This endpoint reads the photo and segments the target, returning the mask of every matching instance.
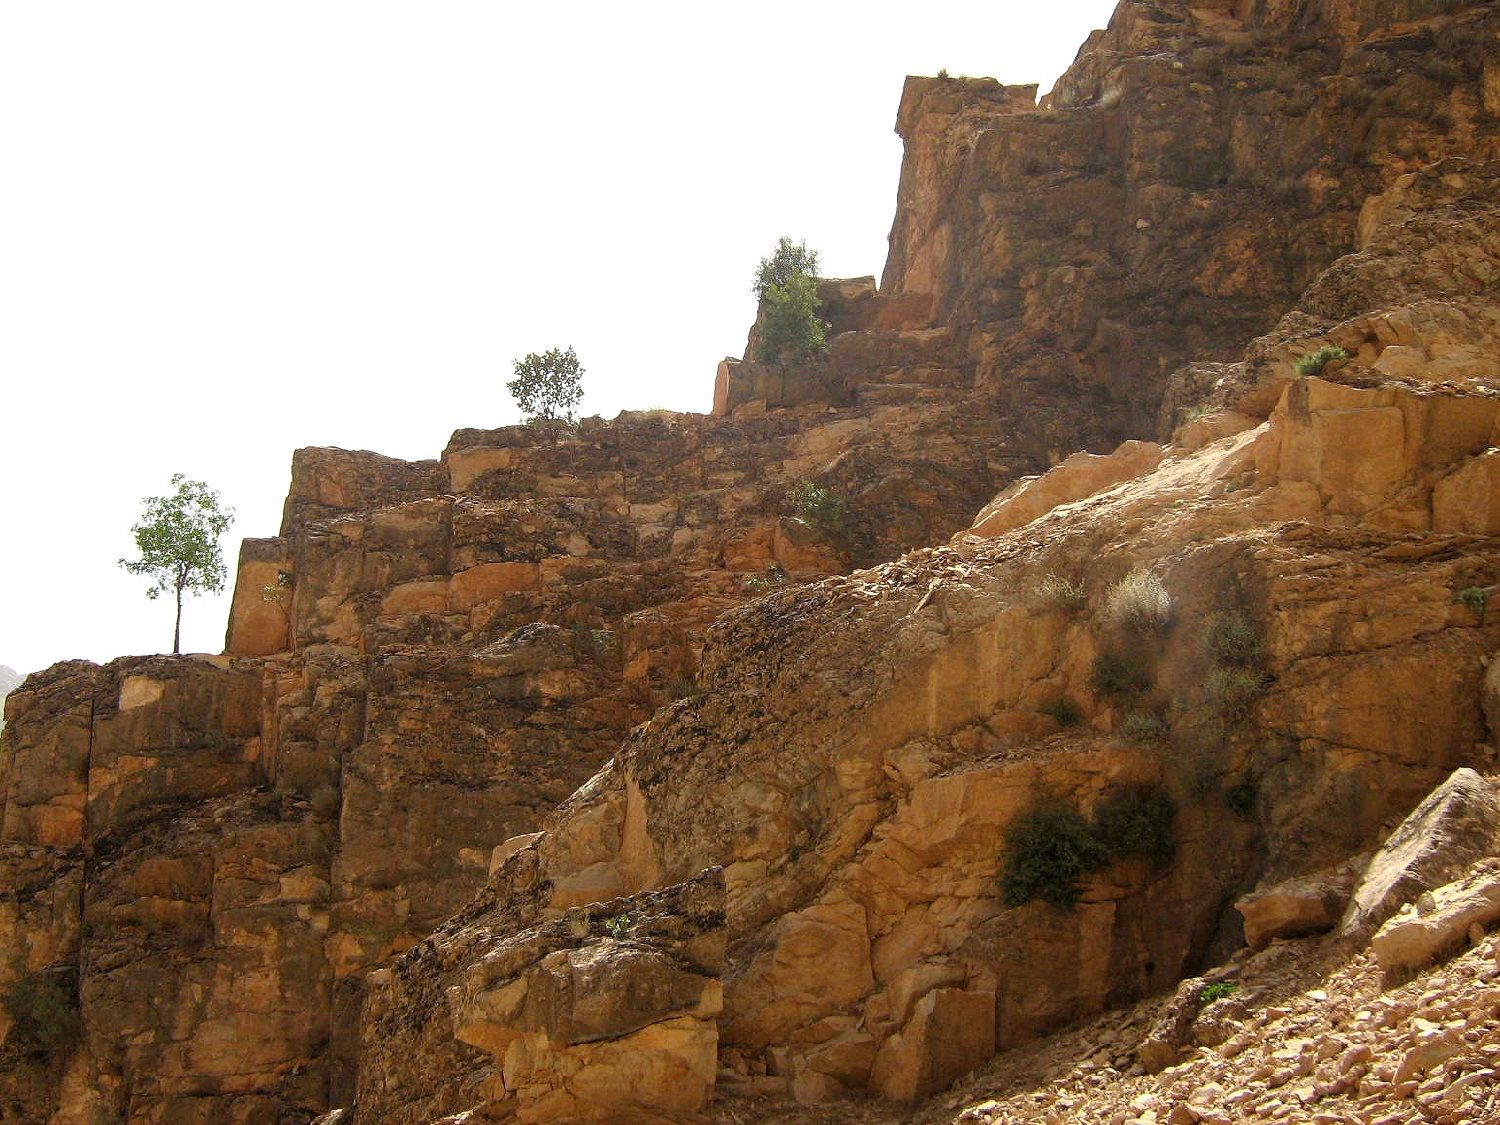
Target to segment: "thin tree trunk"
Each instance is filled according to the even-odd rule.
[[[180,655],[180,625],[182,609],[182,601],[183,581],[180,575],[176,585],[176,616],[174,628],[173,655]]]

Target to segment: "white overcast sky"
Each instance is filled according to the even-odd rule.
[[[165,492],[174,471],[210,482],[239,513],[225,547],[232,568],[240,537],[276,534],[293,448],[310,444],[364,448],[411,459],[437,456],[454,428],[517,422],[505,385],[517,356],[571,343],[586,368],[584,414],[657,407],[706,412],[718,359],[740,353],[753,311],[752,271],[782,233],[809,241],[828,276],[882,272],[902,149],[892,130],[904,75],[948,71],[1051,86],[1091,30],[1106,23],[1114,0],[948,2],[566,3],[105,2],[17,1],[0,4],[0,499],[0,661],[26,673],[73,656],[99,660],[170,649],[171,608],[118,568],[143,496]],[[228,595],[188,603],[183,650],[221,650]]]

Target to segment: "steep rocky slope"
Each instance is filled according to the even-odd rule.
[[[876,568],[774,594],[725,614],[710,631],[697,694],[653,716],[593,780],[518,849],[469,909],[378,978],[367,1006],[358,1106],[379,1121],[426,1121],[482,1103],[532,1119],[648,1119],[664,1064],[595,1066],[596,1034],[571,1036],[561,1011],[570,992],[544,988],[493,951],[574,908],[580,883],[641,894],[722,868],[727,954],[721,1009],[697,999],[641,1013],[624,989],[606,1034],[621,1043],[678,1019],[693,1031],[671,1063],[701,1073],[704,1038],[717,1031],[723,1091],[782,1091],[805,1103],[865,1090],[905,1101],[930,1095],[1001,1050],[1086,1014],[1165,987],[1227,956],[1243,939],[1230,905],[1256,883],[1316,870],[1360,852],[1458,765],[1493,766],[1481,687],[1497,624],[1484,610],[1500,559],[1484,482],[1500,433],[1500,380],[1477,366],[1456,379],[1441,357],[1470,350],[1475,336],[1431,334],[1385,345],[1429,358],[1394,376],[1381,366],[1381,328],[1404,321],[1401,305],[1356,305],[1337,330],[1374,351],[1374,367],[1351,357],[1298,377],[1289,358],[1219,415],[1196,422],[1144,472],[1100,493],[1096,464],[1054,469],[1054,510],[1009,530],[997,524],[1024,485],[988,510],[989,531]],[[1104,808],[1169,810],[1171,862],[1125,853],[1082,880],[1072,909],[1009,898],[1010,827],[1053,802],[1097,817]],[[1444,164],[1408,176],[1381,203],[1389,224],[1467,204],[1446,242],[1470,276],[1494,276],[1496,165]],[[1337,262],[1323,282],[1361,267],[1383,278],[1380,300],[1424,296],[1453,263],[1389,249],[1404,242],[1377,226],[1355,262]],[[581,915],[572,955],[596,962],[633,943]],[[631,917],[629,899],[610,904],[608,917]]]
[[[1064,1024],[1165,989],[1232,956],[1246,937],[1233,904],[1254,887],[1325,869],[1366,849],[1458,766],[1493,770],[1483,681],[1499,625],[1485,614],[1500,563],[1500,375],[1493,356],[1500,218],[1492,97],[1497,20],[1490,3],[1152,4],[1126,1],[1041,109],[1021,90],[979,80],[911,79],[899,113],[907,155],[886,277],[822,284],[834,335],[828,362],[788,371],[747,358],[720,366],[713,417],[630,415],[578,427],[457,432],[439,460],[416,463],[336,450],[299,450],[280,536],[244,544],[225,657],[65,663],[30,679],[7,701],[0,831],[0,1120],[303,1122],[336,1105],[335,1121],[698,1120],[717,1102],[736,1118],[827,1102],[834,1121],[866,1092],[909,1103]],[[1115,840],[1079,870],[1022,879],[1018,829],[1041,818]],[[1296,361],[1328,343],[1349,353],[1305,374]]]
[[[0,707],[3,707],[4,697],[22,681],[23,677],[7,666],[0,665]],[[0,718],[0,727],[3,727],[3,718]]]

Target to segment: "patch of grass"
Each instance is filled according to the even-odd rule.
[[[1299,376],[1312,376],[1319,375],[1329,362],[1350,358],[1350,353],[1342,347],[1335,345],[1325,345],[1300,357],[1294,363],[1294,369]]]
[[[1159,577],[1149,570],[1133,571],[1111,587],[1106,596],[1103,614],[1107,624],[1142,634],[1163,634],[1170,628],[1173,612],[1173,600]]]
[[[1074,582],[1055,573],[1049,573],[1037,586],[1035,590],[1036,599],[1044,606],[1065,612],[1070,616],[1079,616],[1087,604],[1086,592],[1082,582]]]
[[[1199,996],[1200,1002],[1205,1005],[1233,996],[1237,990],[1236,982],[1229,981],[1220,981],[1208,985],[1202,990]]]
[[[622,914],[605,920],[603,924],[605,931],[613,938],[620,940],[627,936],[631,928],[632,920],[628,914]]]
[[[688,698],[699,693],[695,677],[685,674],[680,674],[671,678],[664,684],[663,689],[669,700],[676,701]]]
[[[1454,594],[1454,602],[1463,605],[1477,616],[1480,626],[1484,624],[1489,592],[1486,587],[1470,586],[1462,589]]]
[[[743,582],[744,588],[749,591],[758,593],[777,588],[786,584],[790,578],[780,564],[770,563],[763,574],[746,576]]]
[[[1177,808],[1171,797],[1159,787],[1147,787],[1122,792],[1105,798],[1094,810],[1093,825],[1097,839],[1112,857],[1139,856],[1159,865],[1169,862],[1175,852],[1173,828]]]
[[[1082,717],[1079,708],[1070,700],[1065,697],[1059,697],[1058,699],[1045,703],[1038,708],[1039,713],[1052,718],[1063,728],[1071,727],[1077,724]]]
[[[13,1022],[10,1039],[29,1055],[52,1056],[69,1049],[77,1040],[82,1029],[76,997],[76,973],[72,970],[36,972],[17,979],[4,992],[3,1003]]]
[[[1105,865],[1107,854],[1088,821],[1072,806],[1059,799],[1039,803],[1015,821],[1006,833],[1006,857],[1001,876],[1002,895],[1006,905],[1017,906],[1038,898],[1062,909],[1075,905],[1079,895],[1078,880]]]
[[[1137,655],[1106,647],[1093,660],[1089,680],[1091,688],[1100,696],[1114,700],[1127,701],[1144,694],[1152,688],[1154,681],[1153,673],[1149,663]]]

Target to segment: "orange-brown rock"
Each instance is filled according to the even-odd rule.
[[[1446,776],[1491,762],[1500,626],[1484,609],[1497,578],[1500,212],[1493,6],[1336,0],[1310,5],[1126,0],[1047,101],[985,79],[910,79],[899,112],[907,153],[885,281],[823,281],[829,355],[799,370],[726,360],[710,418],[651,413],[456,434],[439,460],[410,463],[363,452],[298,450],[280,535],[244,545],[224,657],[64,665],[29,680],[6,701],[0,830],[0,1111],[18,1120],[301,1122],[338,1105],[352,1122],[702,1120],[718,1097],[816,1102],[868,1094],[915,1101],[1061,1026],[1192,979],[1156,1036],[1133,1024],[1095,1069],[1220,1073],[1266,1029],[1265,1072],[1237,1090],[1142,1088],[1109,1105],[1143,1119],[1281,1118],[1352,1089],[1349,1069],[1284,1026],[1320,1013],[1208,1000],[1195,974],[1232,955],[1245,935],[1229,906],[1247,892],[1328,868],[1378,843]],[[1487,1055],[1417,1031],[1371,1039],[1386,1059],[1361,1097],[1458,1105]],[[1019,901],[1015,866],[1030,813],[1060,807],[1095,837],[1087,869],[1053,874],[1047,901]],[[1418,999],[1385,1028],[1420,1010],[1484,1035],[1494,1008]],[[1282,980],[1278,941],[1215,979]],[[1297,362],[1327,343],[1349,354],[1300,373]]]

